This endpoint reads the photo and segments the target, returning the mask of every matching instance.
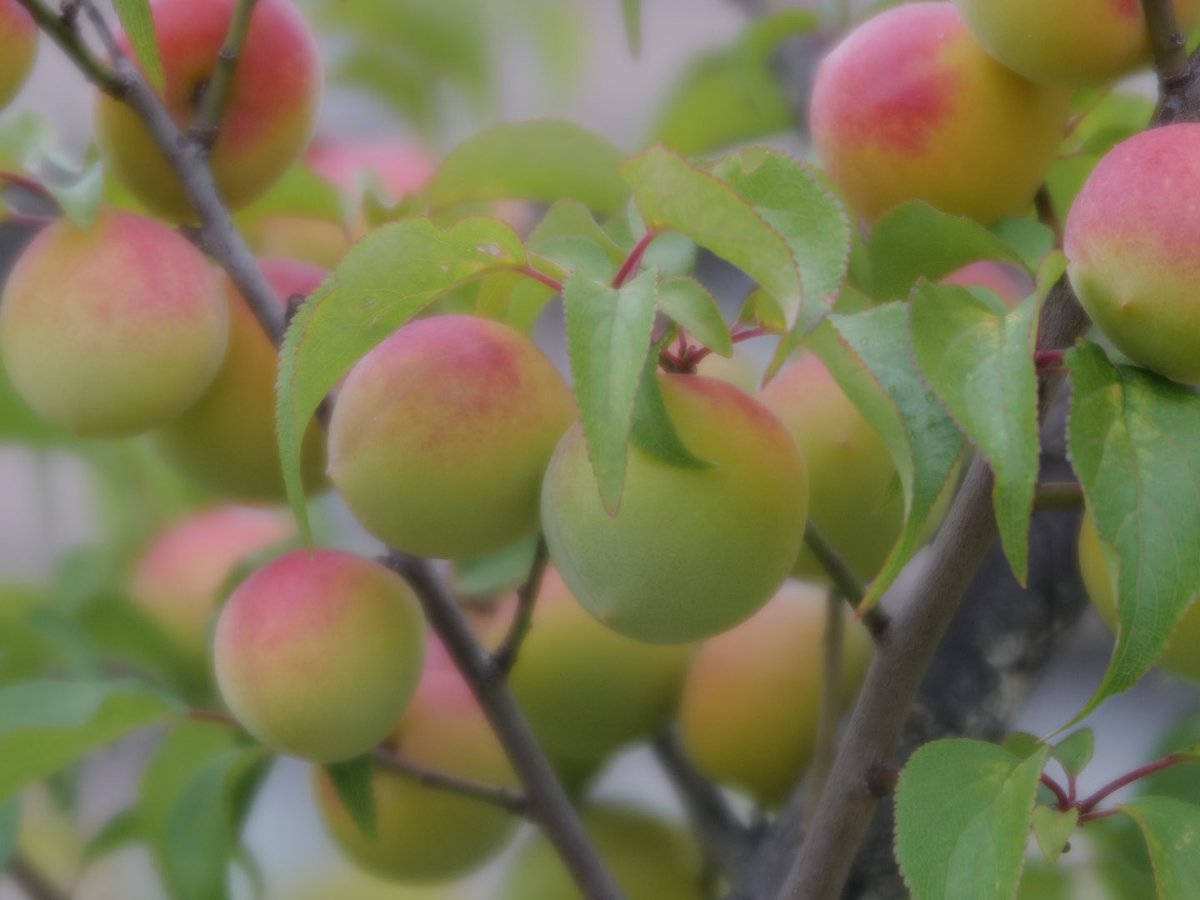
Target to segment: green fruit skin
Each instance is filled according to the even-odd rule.
[[[1200,124],[1178,123],[1138,134],[1113,148],[1094,169],[1073,204],[1066,223],[1064,243],[1070,281],[1088,314],[1108,339],[1130,359],[1175,381],[1200,385],[1200,256],[1195,252],[1200,236],[1200,211],[1193,200],[1200,189]]]
[[[404,579],[372,560],[335,550],[290,552],[253,573],[235,590],[220,614],[215,632],[214,661],[218,687],[228,707],[241,724],[262,743],[281,752],[322,763],[341,762],[370,751],[385,738],[415,693],[424,655],[424,620],[418,601]]]
[[[746,619],[769,599],[790,572],[803,534],[808,500],[808,478],[795,442],[775,416],[755,400],[727,383],[699,376],[661,376],[666,408],[682,441],[695,456],[711,464],[708,468],[679,467],[652,457],[635,445],[630,446],[625,486],[618,513],[612,517],[603,507],[580,426],[571,429],[556,448],[541,493],[543,526],[551,557],[569,588],[593,617],[626,636],[652,643],[685,643],[717,634]]]
[[[698,848],[686,830],[633,807],[606,804],[589,807],[580,814],[586,829],[628,900],[704,900],[702,863]],[[581,900],[582,895],[545,837],[539,836],[523,848],[507,872],[499,897],[503,900]]]
[[[85,231],[64,218],[45,228],[25,249],[8,277],[0,310],[0,353],[16,391],[41,417],[80,436],[115,437],[136,434],[161,425],[183,412],[209,387],[220,366],[228,344],[229,313],[215,274],[204,257],[187,239],[154,220],[123,212],[106,211]]]
[[[14,0],[0,0],[0,110],[8,105],[26,81],[36,60],[38,41],[38,30],[34,21],[27,11]]]
[[[708,777],[748,792],[761,804],[777,809],[786,799],[811,761],[815,747],[823,688],[823,645],[828,609],[828,592],[824,588],[791,581],[754,616],[730,631],[706,641],[697,652],[686,682],[680,708],[680,732],[689,757]],[[846,701],[853,697],[864,674],[873,646],[869,633],[844,603],[843,686]]]
[[[1088,595],[1100,617],[1114,634],[1118,631],[1119,622],[1115,591],[1104,555],[1099,535],[1090,517],[1085,515],[1080,531],[1078,549],[1080,569]],[[1200,606],[1193,603],[1176,626],[1166,650],[1156,663],[1158,667],[1175,676],[1194,681],[1200,681],[1200,619]]]
[[[335,405],[329,433],[329,476],[351,510],[367,530],[391,546],[424,556],[454,559],[480,557],[500,549],[534,532],[538,524],[538,492],[551,452],[575,416],[571,393],[550,360],[526,337],[504,324],[470,316],[443,315],[408,323],[365,356],[351,371]]]
[[[631,640],[597,623],[578,603],[555,570],[547,570],[534,609],[532,624],[510,676],[511,689],[547,754],[560,768],[594,770],[624,745],[654,736],[666,728],[673,717],[692,652],[688,646],[657,646]]]
[[[808,468],[810,488],[809,518],[860,578],[868,580],[876,575],[900,535],[904,519],[904,502],[895,465],[880,435],[857,410],[818,357],[809,354],[781,371],[758,395],[762,403],[779,417],[797,442]],[[828,576],[807,547],[802,547],[793,574],[802,579],[827,583]]]
[[[329,833],[349,859],[370,872],[393,881],[420,883],[446,881],[465,875],[483,864],[504,846],[515,830],[519,820],[505,811],[377,768],[372,776],[378,826],[374,835],[363,834],[339,799],[323,769],[314,772],[318,804]],[[425,670],[416,696],[390,737],[397,755],[409,764],[488,784],[516,787],[518,781],[495,734],[471,692],[440,645],[431,640]]]

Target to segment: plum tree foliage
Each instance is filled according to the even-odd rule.
[[[1197,0],[962,0],[763,11],[663,90],[647,148],[620,147],[574,123],[537,120],[481,128],[451,148],[446,136],[487,111],[493,47],[514,27],[540,49],[547,82],[569,82],[579,7],[559,0],[310,0],[125,0],[111,4],[0,0],[0,108],[18,96],[39,52],[63,54],[93,86],[93,146],[75,160],[36,111],[0,120],[0,439],[49,459],[72,458],[96,486],[96,535],[35,583],[0,578],[0,863],[36,896],[65,897],[76,880],[42,860],[34,784],[71,810],[89,756],[144,729],[148,757],[135,801],[92,838],[79,867],[133,841],[145,844],[163,891],[182,900],[229,900],[237,867],[256,872],[244,825],[269,768],[280,755],[304,760],[329,842],[350,865],[429,897],[451,896],[495,860],[488,895],[518,900],[890,896],[1041,900],[1105,886],[1113,898],[1191,898],[1199,865],[1194,735],[1168,737],[1164,755],[1106,784],[1090,785],[1095,736],[1078,722],[1155,667],[1196,680],[1200,582],[1200,217],[1200,71],[1181,34],[1200,17]],[[1116,639],[1111,664],[1091,700],[1049,737],[1002,733],[1073,617],[1061,587],[1080,577]],[[422,133],[420,139],[313,134],[327,81],[368,88]],[[595,795],[616,757],[641,749],[679,797],[687,824]],[[1043,509],[1086,507],[1076,560],[1046,560]],[[958,609],[997,535],[1009,568]],[[1155,63],[1160,102],[1116,80]],[[1058,858],[1077,841],[1096,862],[1082,877]],[[809,161],[753,144],[789,132]],[[632,47],[640,42],[640,3],[621,3]],[[1044,482],[1064,441],[1070,480]],[[324,876],[286,890],[333,896]],[[1036,597],[1034,617],[1000,601]],[[882,799],[894,818],[869,829]]]

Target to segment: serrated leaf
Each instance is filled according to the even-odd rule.
[[[878,301],[905,298],[920,278],[935,282],[965,265],[978,260],[995,260],[1025,266],[1022,258],[1004,241],[973,220],[944,213],[921,201],[915,201],[901,206],[890,212],[875,226],[868,249],[872,275],[872,293]]]
[[[521,199],[550,203],[566,198],[578,200],[603,216],[617,212],[630,194],[619,174],[624,154],[602,137],[567,122],[545,120],[499,125],[477,134],[450,152],[426,189],[427,199],[433,209],[444,209],[468,202]]]
[[[150,7],[150,0],[113,0],[113,6],[134,51],[135,56],[148,82],[160,94],[165,90],[165,76],[159,49],[156,31]]]
[[[786,312],[790,321],[799,312],[802,290],[798,264],[785,239],[729,184],[691,165],[681,157],[657,146],[628,162],[623,169],[624,177],[631,187],[637,208],[649,229],[678,231],[745,272],[762,286]]]
[[[1075,389],[1068,427],[1069,452],[1115,583],[1119,621],[1116,646],[1103,682],[1084,710],[1075,718],[1077,722],[1106,698],[1130,688],[1160,657],[1175,627],[1200,589],[1200,459],[1200,396],[1141,368],[1112,364],[1100,347],[1090,344],[1071,351],[1066,358]]]
[[[1143,835],[1152,865],[1158,900],[1188,900],[1195,896],[1196,885],[1200,883],[1200,806],[1169,797],[1142,797],[1121,806],[1121,810],[1137,824]]]
[[[1037,806],[1033,811],[1032,826],[1034,834],[1039,846],[1049,863],[1056,863],[1066,848],[1067,843],[1078,824],[1079,812],[1076,807],[1063,811],[1046,806]]]
[[[641,0],[621,0],[622,13],[627,43],[631,53],[636,57],[640,55],[641,45]]]
[[[528,236],[527,243],[530,252],[549,258],[571,271],[580,270],[586,271],[598,280],[611,280],[628,252],[617,245],[596,221],[587,206],[575,200],[560,200],[554,204]]]
[[[96,682],[71,682],[46,680],[20,683],[0,689],[0,803],[5,801],[21,789],[78,761],[88,754],[148,725],[167,719],[178,711],[176,703],[161,693],[130,681]]]
[[[494,219],[468,218],[443,231],[425,219],[406,220],[382,227],[356,244],[330,278],[301,306],[286,334],[280,356],[276,412],[281,462],[289,500],[306,541],[310,532],[300,470],[301,439],[310,420],[327,393],[363,355],[447,291],[491,271],[517,268],[525,264],[525,251],[519,237],[506,224]]]
[[[1026,732],[1015,732],[1006,736],[1001,746],[1009,752],[1021,758],[1026,758],[1041,749],[1044,743],[1041,739],[1034,735]]]
[[[820,357],[846,395],[880,434],[896,464],[905,501],[906,515],[904,530],[859,607],[864,612],[877,602],[918,548],[926,527],[956,466],[965,443],[961,432],[927,385],[916,366],[908,326],[908,306],[894,302],[851,315],[833,314],[807,339],[807,346]]]
[[[1017,580],[1024,586],[1028,572],[1028,535],[1039,468],[1038,382],[1034,358],[1041,298],[1035,293],[1009,315],[1001,316],[965,288],[920,282],[914,290],[910,304],[913,351],[923,375],[960,427],[989,463],[994,471],[993,500],[1003,546]]]
[[[992,232],[1003,241],[1021,258],[1026,269],[1033,274],[1038,270],[1046,256],[1053,252],[1056,242],[1056,236],[1053,230],[1040,222],[1026,218],[1005,218],[993,225]]]
[[[377,832],[377,814],[373,781],[373,767],[369,754],[358,758],[324,767],[329,779],[343,806],[349,813],[360,832],[367,837],[374,837]]]
[[[962,900],[1011,900],[1016,896],[1024,864],[1026,841],[1033,815],[1036,792],[1048,747],[1024,760],[994,745],[968,740],[944,740],[925,745],[915,753],[901,775],[896,798],[896,856],[914,900]]]
[[[1086,728],[1077,730],[1053,747],[1052,754],[1068,773],[1076,776],[1080,774],[1092,760],[1095,744],[1094,734],[1091,730]]]
[[[618,510],[625,477],[630,431],[638,387],[650,348],[655,315],[657,272],[648,270],[618,290],[579,274],[569,279],[564,290],[568,344],[575,393],[588,452],[604,507],[614,516]]]
[[[658,309],[687,331],[705,346],[721,356],[730,357],[733,352],[733,343],[729,327],[716,300],[704,286],[694,279],[684,276],[664,279],[658,286]]]
[[[695,456],[680,437],[666,405],[657,370],[658,357],[671,336],[669,331],[652,349],[646,360],[635,404],[631,432],[631,442],[647,454],[670,465],[687,468],[709,468],[712,463]]]

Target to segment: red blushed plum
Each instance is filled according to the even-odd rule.
[[[304,20],[289,0],[259,0],[254,9],[247,39],[238,64],[217,139],[209,159],[222,199],[231,208],[243,207],[267,189],[301,154],[311,135],[319,106],[323,79],[317,45]],[[165,104],[176,124],[184,129],[193,121],[215,66],[238,0],[153,0],[151,9],[166,77]],[[113,173],[155,214],[174,221],[195,221],[196,215],[176,174],[135,112],[119,100],[100,94],[95,115],[96,139]],[[130,53],[127,37],[121,36],[122,49]]]
[[[329,433],[329,473],[334,484],[362,526],[386,543],[420,555],[443,558],[467,558],[488,555],[537,529],[539,485],[554,446],[575,416],[571,393],[550,360],[527,338],[504,324],[468,316],[444,315],[409,323],[371,351],[352,369],[336,402]]]
[[[700,376],[662,376],[661,383],[668,412],[681,439],[695,456],[711,464],[703,468],[678,467],[653,457],[636,446],[630,446],[624,491],[618,513],[610,516],[602,504],[580,426],[567,432],[554,454],[543,485],[542,520],[551,558],[580,603],[598,620],[628,637],[653,643],[684,643],[717,634],[746,619],[778,589],[794,564],[805,526],[808,495],[806,468],[794,440],[773,413],[731,384]]]
[[[126,436],[160,426],[184,411],[209,387],[220,366],[228,344],[229,313],[216,276],[206,259],[189,241],[166,226],[146,218],[122,212],[104,212],[87,231],[63,219],[43,230],[28,246],[10,274],[0,306],[0,355],[19,394],[41,417],[81,436]]]
[[[372,836],[362,833],[322,769],[314,772],[318,805],[331,836],[350,859],[371,872],[396,881],[431,882],[448,880],[467,874],[498,852],[508,841],[519,821],[507,812],[437,788],[423,786],[412,779],[376,767],[373,778],[377,828]],[[431,638],[424,671],[414,700],[392,733],[390,743],[396,755],[409,764],[492,785],[515,787],[518,783],[505,754],[475,698],[440,644]]]
[[[294,551],[270,563],[247,578],[230,597],[219,617],[215,636],[214,659],[218,686],[229,709],[246,729],[268,747],[322,764],[347,760],[371,750],[385,738],[414,695],[421,671],[425,640],[422,614],[416,597],[401,577],[376,562],[338,550]]]
[[[306,162],[314,171],[346,192],[355,191],[373,180],[394,202],[424,187],[436,169],[436,162],[429,152],[412,142],[395,139],[387,139],[370,142],[340,140],[330,137],[320,137],[305,155]]]
[[[967,216],[986,223],[1027,210],[1062,139],[1069,110],[1069,92],[1035,84],[998,63],[972,38],[951,2],[921,2],[899,6],[873,17],[850,33],[821,63],[815,79],[810,118],[814,142],[830,177],[859,215],[871,221],[905,201],[923,200],[948,213]]]
[[[0,109],[4,108],[14,97],[23,85],[31,72],[36,58],[38,42],[38,29],[32,17],[14,0],[0,0]]]
[[[286,496],[275,430],[275,387],[278,352],[238,290],[226,276],[221,276],[230,311],[230,338],[225,360],[211,386],[194,405],[156,434],[156,441],[165,458],[186,477],[205,488],[228,497],[247,500],[282,501]],[[262,269],[282,305],[293,295],[306,296],[314,292],[328,274],[321,268],[290,260],[261,260]],[[318,424],[312,423],[305,436],[301,458],[303,481],[309,492],[325,487],[325,438]]]
[[[970,30],[984,47],[1006,66],[1037,82],[1074,87],[1099,85],[1150,64],[1153,51],[1140,0],[955,0]],[[1185,35],[1196,22],[1200,4],[1197,0],[1174,0],[1177,18]]]
[[[1000,298],[1009,309],[1013,309],[1035,289],[1033,279],[1023,270],[1015,266],[1003,263],[990,261],[981,261],[966,265],[942,279],[941,284],[972,288],[985,288]]]
[[[812,759],[816,743],[823,684],[823,642],[828,611],[827,590],[795,582],[788,584],[759,612],[737,627],[704,643],[698,650],[686,681],[680,712],[681,735],[690,758],[709,777],[749,792],[759,802],[773,808],[783,803]],[[847,700],[856,691],[870,656],[871,637],[847,605],[842,604],[845,620],[843,683]]]
[[[1070,281],[1091,319],[1119,350],[1136,362],[1171,379],[1190,384],[1200,384],[1200,209],[1195,199],[1200,190],[1200,124],[1174,124],[1142,133],[1116,146],[1096,166],[1075,201],[1067,219],[1064,244]]]

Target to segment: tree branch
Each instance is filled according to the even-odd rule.
[[[529,815],[529,802],[524,794],[506,787],[487,784],[414,765],[405,760],[390,749],[382,746],[372,754],[372,762],[381,769],[412,780],[425,787],[456,794],[503,809],[512,814],[525,817]]]
[[[1164,91],[1173,84],[1188,78],[1190,66],[1186,48],[1186,39],[1179,27],[1174,7],[1174,0],[1142,0],[1143,11],[1154,52],[1155,68]]]
[[[68,900],[68,895],[57,887],[43,874],[23,855],[17,854],[10,859],[6,871],[10,878],[33,900]]]
[[[125,89],[114,72],[99,59],[82,39],[78,32],[76,20],[72,17],[60,16],[39,0],[16,0],[35,20],[40,29],[58,45],[92,83],[107,94],[120,98]]]
[[[248,34],[250,24],[257,0],[239,0],[211,78],[203,92],[196,116],[189,129],[189,137],[206,151],[211,151],[219,136],[221,119],[227,105],[235,74]]]
[[[499,648],[493,654],[493,664],[501,672],[506,675],[510,672],[517,659],[520,648],[531,626],[536,601],[549,560],[548,549],[543,535],[539,536],[530,570],[524,582],[518,590],[518,602],[516,611],[508,632]]]
[[[567,795],[514,699],[501,672],[475,637],[463,613],[427,560],[392,550],[386,560],[388,565],[408,580],[419,597],[430,625],[439,636],[482,707],[525,788],[529,817],[540,825],[548,839],[553,843],[587,900],[621,900],[622,893],[596,851]]]
[[[822,690],[814,755],[807,774],[805,790],[806,828],[815,812],[831,770],[836,753],[839,727],[842,716],[844,637],[843,599],[836,588],[828,592],[822,661],[823,669]]]

